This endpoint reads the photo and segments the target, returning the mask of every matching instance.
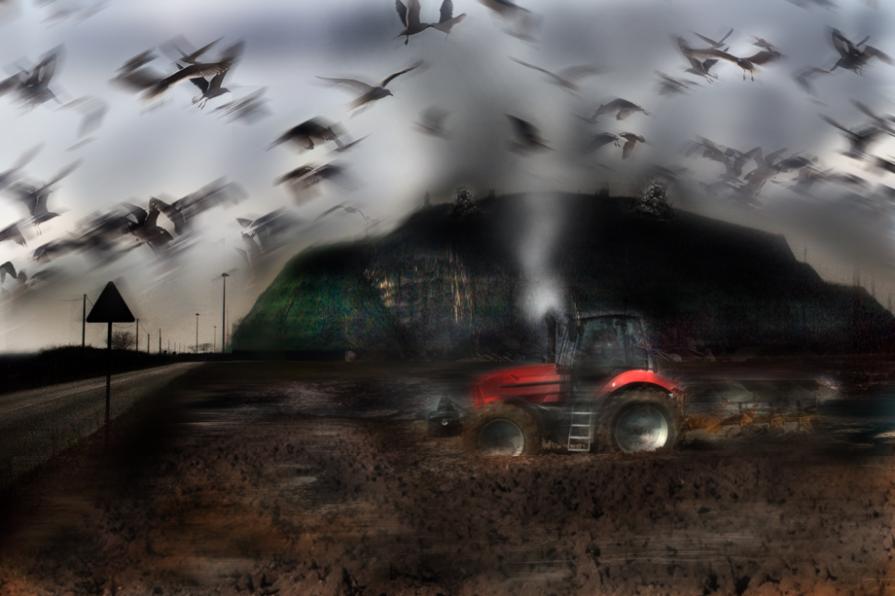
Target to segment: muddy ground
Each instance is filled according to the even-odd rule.
[[[108,450],[99,435],[63,453],[18,482],[0,506],[0,593],[9,594],[582,594],[797,594],[810,593],[877,594],[895,591],[893,515],[895,511],[895,458],[888,446],[841,442],[825,432],[782,433],[770,427],[713,441],[693,438],[671,455],[638,457],[553,451],[536,458],[507,461],[484,460],[463,454],[459,438],[431,439],[420,417],[442,393],[462,393],[463,379],[436,369],[397,370],[361,364],[213,363],[194,369],[116,421]]]

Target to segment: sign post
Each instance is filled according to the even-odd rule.
[[[135,318],[117,288],[113,282],[108,282],[85,320],[90,323],[107,323],[107,366],[105,400],[105,442],[108,447],[110,415],[111,391],[111,374],[112,360],[111,356],[112,342],[112,324],[117,322],[128,323],[134,322]]]

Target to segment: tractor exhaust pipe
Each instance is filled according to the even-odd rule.
[[[545,321],[547,329],[547,347],[546,362],[556,362],[556,349],[557,339],[556,335],[557,325],[556,317],[552,312],[548,312],[545,316]]]

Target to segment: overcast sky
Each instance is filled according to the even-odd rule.
[[[395,37],[401,29],[392,0],[255,0],[155,0],[151,2],[110,1],[89,19],[45,22],[52,8],[22,1],[0,21],[0,68],[34,60],[60,43],[65,54],[52,88],[65,100],[87,95],[107,101],[110,110],[94,142],[75,149],[79,116],[50,102],[26,111],[10,96],[0,97],[0,170],[9,166],[28,148],[42,144],[41,152],[23,171],[29,179],[45,180],[76,159],[84,161],[50,198],[50,208],[63,215],[30,232],[28,247],[0,244],[0,258],[33,275],[42,268],[29,257],[36,246],[70,233],[84,217],[128,201],[145,206],[151,196],[179,197],[221,176],[242,185],[250,197],[237,205],[215,209],[201,216],[194,245],[174,262],[165,262],[144,245],[104,265],[75,254],[49,264],[64,274],[50,285],[19,295],[10,279],[5,282],[6,299],[0,303],[0,350],[19,351],[80,341],[80,294],[94,298],[107,280],[118,279],[156,347],[157,328],[175,343],[193,344],[195,312],[201,313],[201,341],[211,341],[212,325],[220,325],[220,272],[231,271],[229,314],[233,321],[244,315],[287,258],[310,244],[360,236],[368,231],[362,218],[345,213],[312,223],[317,215],[338,202],[350,202],[381,222],[373,232],[387,232],[431,192],[434,200],[446,200],[457,186],[468,185],[479,193],[564,190],[592,192],[606,182],[617,192],[637,192],[644,181],[635,173],[649,163],[686,165],[696,178],[708,180],[720,173],[716,164],[682,158],[681,147],[698,134],[743,150],[754,146],[817,155],[824,166],[860,173],[876,183],[887,181],[837,153],[846,147],[840,135],[817,116],[823,112],[854,128],[867,121],[849,101],[856,98],[881,112],[890,112],[895,68],[875,61],[859,76],[843,70],[817,81],[818,99],[813,101],[792,82],[791,73],[804,66],[831,66],[835,59],[828,27],[836,27],[856,41],[870,34],[871,44],[895,56],[891,2],[841,1],[834,10],[777,0],[606,1],[580,0],[525,0],[521,3],[544,18],[536,43],[506,35],[507,23],[475,0],[454,0],[455,12],[468,15],[448,36],[430,29],[405,44]],[[189,84],[171,89],[160,101],[149,102],[108,82],[125,59],[181,34],[196,46],[223,36],[222,46],[244,39],[244,55],[226,81],[237,99],[264,86],[271,116],[252,124],[230,123],[212,112],[226,97],[200,110],[191,102],[196,90]],[[660,97],[656,91],[656,70],[681,78],[686,64],[670,36],[685,35],[695,47],[702,45],[692,32],[719,37],[731,27],[730,52],[746,56],[754,51],[753,35],[777,44],[786,59],[761,69],[754,82],[742,80],[740,68],[724,62],[717,67],[719,81],[693,88],[686,96]],[[624,163],[616,149],[585,157],[571,149],[583,127],[577,116],[618,95],[644,106],[651,115],[601,123],[605,130],[641,132],[650,142]],[[236,249],[243,245],[235,218],[261,214],[286,206],[308,222],[264,270],[251,274]],[[266,149],[282,131],[315,115],[341,122],[353,138],[368,137],[351,151],[335,157],[324,148],[302,154],[285,147]],[[352,192],[332,188],[300,206],[273,179],[304,162],[324,163],[334,158],[349,167],[358,184]],[[317,76],[354,76],[375,81],[422,58],[427,67],[392,82],[394,95],[352,116],[349,92],[323,85]],[[506,150],[510,132],[505,112],[535,121],[553,150],[524,158]],[[589,63],[605,71],[584,81],[577,96],[545,82],[544,77],[509,60],[510,56],[553,69]],[[449,110],[449,141],[426,137],[413,129],[421,110],[433,104]],[[811,242],[811,261],[830,279],[848,279],[848,268],[816,237]],[[0,229],[26,215],[11,197],[0,195]],[[774,227],[762,214],[734,212],[733,217],[765,227]],[[424,20],[437,20],[439,2],[422,0]],[[786,200],[785,185],[770,184],[766,201]],[[161,55],[152,66],[171,73],[174,66]],[[103,330],[90,328],[87,338],[99,346]],[[887,140],[874,151],[885,156],[894,153]],[[881,272],[878,293],[887,291],[890,278]],[[712,213],[721,209],[710,202],[693,208]],[[805,241],[792,232],[790,240],[799,251]],[[521,258],[540,262],[530,249]]]

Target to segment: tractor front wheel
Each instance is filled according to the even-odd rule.
[[[473,419],[464,426],[464,442],[468,451],[488,456],[512,457],[537,454],[541,450],[542,437],[536,418],[524,409],[516,406],[504,404],[497,404],[488,407],[473,415]]]

